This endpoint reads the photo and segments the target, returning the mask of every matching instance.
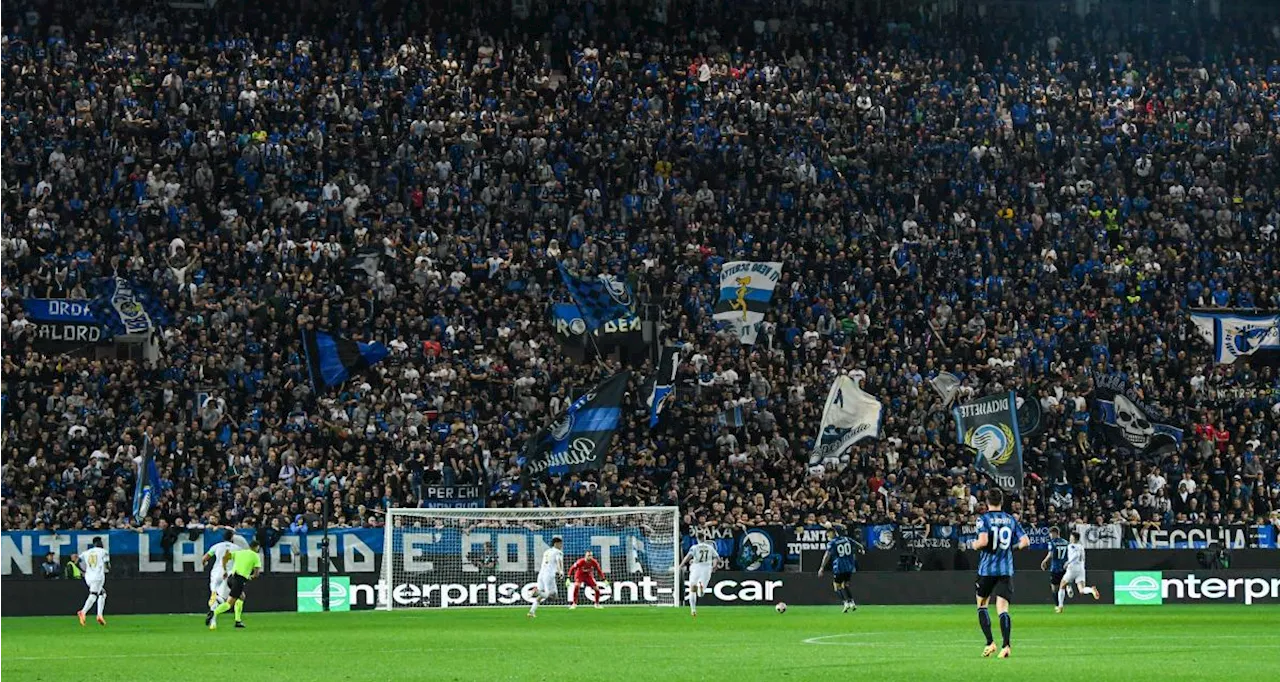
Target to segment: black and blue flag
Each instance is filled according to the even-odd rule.
[[[609,444],[619,424],[622,412],[621,405],[630,375],[630,371],[623,371],[611,377],[574,401],[549,426],[538,431],[526,443],[524,450],[518,460],[523,478],[532,478],[548,474],[561,475],[588,470],[599,470],[603,465]]]
[[[679,348],[674,346],[668,346],[663,348],[657,372],[653,380],[648,400],[650,418],[649,423],[650,429],[658,424],[660,415],[673,391],[676,374],[679,364]]]
[[[154,448],[149,437],[144,442],[143,454],[136,476],[132,515],[135,523],[142,524],[156,500],[160,491],[160,480],[154,454]]]
[[[580,312],[587,331],[592,331],[614,320],[631,316],[633,312],[633,297],[625,282],[612,275],[602,273],[594,278],[583,278],[569,272],[562,263],[558,267],[562,278]]]
[[[354,341],[329,332],[316,330],[302,330],[303,345],[312,387],[318,393],[345,382],[354,373],[364,370],[385,358],[389,353],[388,347],[378,342],[367,343]]]

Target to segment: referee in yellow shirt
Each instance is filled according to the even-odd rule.
[[[259,576],[261,572],[261,562],[258,552],[260,545],[256,539],[250,543],[249,549],[243,549],[235,551],[230,554],[233,562],[232,574],[228,579],[229,599],[216,607],[206,618],[206,624],[210,630],[216,629],[217,625],[216,619],[218,615],[234,608],[235,622],[235,628],[244,628],[242,617],[245,588],[248,582]]]

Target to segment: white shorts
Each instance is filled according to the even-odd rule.
[[[712,573],[712,566],[696,566],[691,566],[688,582],[690,586],[702,585],[704,588],[709,586]]]
[[[1075,567],[1068,567],[1064,573],[1063,582],[1066,585],[1078,585],[1086,583],[1086,574],[1084,569],[1077,566]]]
[[[221,576],[211,574],[210,579],[210,592],[214,594],[219,598],[225,600],[229,598],[229,587],[225,575]]]
[[[558,582],[556,574],[553,573],[549,574],[539,574],[537,582],[537,588],[540,595],[544,597],[557,595],[558,589]]]
[[[105,578],[103,577],[92,578],[86,577],[85,582],[90,593],[104,593],[104,588]]]

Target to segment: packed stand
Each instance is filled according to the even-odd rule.
[[[1225,399],[1237,387],[1278,388],[1274,367],[1216,366],[1186,320],[1189,307],[1280,307],[1278,42],[1269,27],[1204,23],[1180,38],[1138,25],[1006,17],[1008,32],[967,19],[922,29],[850,13],[838,3],[597,3],[565,8],[532,2],[528,19],[510,16],[508,3],[326,3],[221,3],[210,13],[121,1],[111,10],[61,2],[12,13],[4,34],[3,521],[5,528],[126,528],[141,438],[160,437],[162,494],[146,525],[176,527],[222,524],[301,531],[319,525],[326,495],[335,525],[379,525],[378,508],[416,505],[425,484],[481,483],[495,506],[680,504],[690,525],[824,521],[956,524],[971,521],[984,484],[955,440],[949,414],[926,380],[944,369],[962,375],[967,397],[1011,388],[1042,400],[1047,429],[1028,449],[1023,522],[1211,523],[1267,520],[1280,505],[1280,410],[1272,392]],[[676,399],[650,431],[639,367],[610,463],[598,473],[522,485],[515,459],[523,441],[574,395],[619,366],[567,360],[546,321],[547,304],[565,298],[555,264],[626,276],[645,304],[660,307],[667,343],[685,343]],[[152,287],[171,312],[158,363],[35,353],[23,298],[91,298],[95,281],[115,272]],[[1097,439],[1086,400],[1093,374],[1123,372],[1187,431],[1180,453],[1156,462],[1118,456]],[[857,444],[846,467],[808,465],[827,387],[838,370],[852,372],[887,405],[883,439]],[[759,343],[743,347],[710,319],[722,261],[782,260],[785,274]],[[311,392],[297,339],[306,324],[389,344],[394,357],[328,395]],[[385,251],[372,279],[343,265],[365,246]],[[721,414],[743,406],[744,427],[726,426]]]

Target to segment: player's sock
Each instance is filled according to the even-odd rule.
[[[851,586],[846,583],[844,590],[847,600],[850,604],[855,604],[855,601]]]
[[[244,601],[242,600],[237,600],[234,606],[234,617],[236,622],[240,622],[242,620],[242,616]]]
[[[100,620],[104,614],[106,596],[104,592],[98,595],[97,604],[97,616]]]
[[[1065,589],[1059,589],[1056,594],[1057,596],[1057,607],[1061,608],[1065,606],[1066,593]]]
[[[697,601],[697,590],[691,590],[688,599],[688,601],[692,611],[696,611]]]
[[[1090,586],[1083,586],[1078,588],[1079,592],[1083,595],[1089,594],[1093,594],[1095,592],[1095,588]]]
[[[999,614],[1000,629],[1002,637],[1002,647],[1010,647],[1011,625],[1011,615],[1007,612]]]
[[[94,593],[90,593],[87,598],[80,612],[88,613],[92,607],[97,598]]]
[[[540,603],[540,599],[534,599],[532,603],[531,602],[530,614],[536,614],[536,611]]]
[[[986,640],[986,644],[991,645],[994,641],[992,633],[991,622],[987,607],[979,607],[977,610],[979,623],[984,636]]]
[[[232,609],[230,602],[223,602],[215,607],[213,612],[214,612],[215,617]]]
[[[847,604],[848,600],[844,587],[835,587],[834,591],[841,600],[842,602]]]

